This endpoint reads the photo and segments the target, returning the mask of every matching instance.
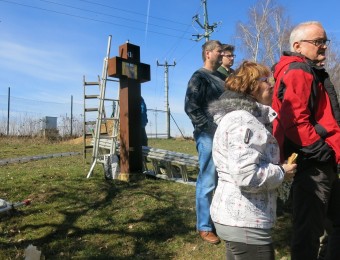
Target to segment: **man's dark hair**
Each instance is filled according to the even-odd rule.
[[[233,53],[235,49],[235,46],[233,45],[227,44],[223,44],[222,47],[222,51],[229,51]]]
[[[206,58],[205,53],[205,51],[212,51],[218,47],[222,46],[221,42],[217,40],[210,40],[206,42],[202,45],[202,58],[205,63]]]

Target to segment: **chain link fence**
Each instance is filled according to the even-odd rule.
[[[71,102],[72,98],[67,102],[63,103],[55,102],[49,102],[15,97],[11,96],[9,100],[7,95],[0,95],[0,135],[21,136],[33,136],[40,135],[46,128],[46,120],[52,118],[56,118],[56,129],[61,137],[67,137],[71,136],[78,137],[83,135],[84,110],[84,105],[80,102]],[[150,104],[148,104],[148,123],[146,127],[146,131],[149,138],[167,138],[167,116],[166,111],[155,108],[150,109]],[[171,113],[170,120],[170,137],[183,137],[192,136],[190,121],[184,113]],[[108,116],[112,115],[113,107],[108,104],[105,109]],[[96,120],[97,112],[90,115],[86,115],[86,120]]]

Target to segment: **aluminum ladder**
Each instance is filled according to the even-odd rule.
[[[110,54],[111,40],[112,36],[109,37],[106,56],[104,59],[101,78],[99,79],[97,84],[99,87],[99,95],[86,95],[84,90],[84,140],[89,134],[87,130],[92,121],[85,121],[85,112],[97,111],[97,117],[95,121],[94,128],[90,131],[93,139],[93,145],[88,145],[84,142],[84,151],[91,146],[92,150],[92,163],[89,171],[87,175],[87,179],[91,176],[97,163],[101,163],[104,168],[104,175],[106,179],[112,178],[112,172],[117,172],[118,160],[116,149],[117,149],[119,130],[119,93],[117,99],[105,98],[107,81],[114,81],[118,82],[118,80],[114,80],[108,79],[108,62]],[[97,98],[99,102],[98,108],[85,108],[85,99]],[[109,139],[111,143],[109,154],[99,147],[99,143],[101,139]],[[114,110],[111,117],[107,117],[105,110],[105,101],[113,102]],[[91,85],[96,85],[95,83],[91,83],[84,80],[84,87]],[[112,120],[112,125],[111,133],[107,123]],[[84,153],[84,159],[86,156]]]

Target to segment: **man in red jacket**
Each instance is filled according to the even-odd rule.
[[[319,244],[319,237],[323,235],[325,221],[328,216],[333,221],[333,229],[328,246],[328,259],[340,259],[340,184],[338,172],[340,161],[340,149],[339,104],[328,74],[321,65],[326,58],[326,52],[329,41],[322,25],[318,22],[306,22],[295,27],[290,36],[290,52],[284,52],[280,60],[274,67],[274,77],[276,81],[275,85],[272,105],[279,115],[273,125],[273,132],[279,143],[281,150],[281,160],[285,161],[292,152],[298,153],[298,166],[291,190],[293,201],[293,235],[291,247],[291,260],[310,259],[317,259]]]

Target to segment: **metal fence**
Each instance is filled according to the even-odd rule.
[[[32,136],[40,134],[46,125],[46,117],[56,117],[56,127],[60,136],[81,136],[83,133],[84,107],[82,102],[73,102],[71,97],[70,101],[65,103],[51,102],[14,97],[10,96],[10,106],[8,106],[8,95],[0,95],[0,135],[9,135]],[[167,118],[166,111],[155,108],[151,109],[149,104],[148,109],[148,123],[145,129],[149,138],[163,138],[167,137]],[[186,116],[180,113],[172,113],[170,121],[170,134],[172,137],[191,136],[190,122]],[[113,107],[109,105],[105,108],[109,116],[112,113]],[[87,115],[87,120],[91,119]],[[96,115],[93,116],[95,121]],[[188,129],[190,129],[188,134]]]

